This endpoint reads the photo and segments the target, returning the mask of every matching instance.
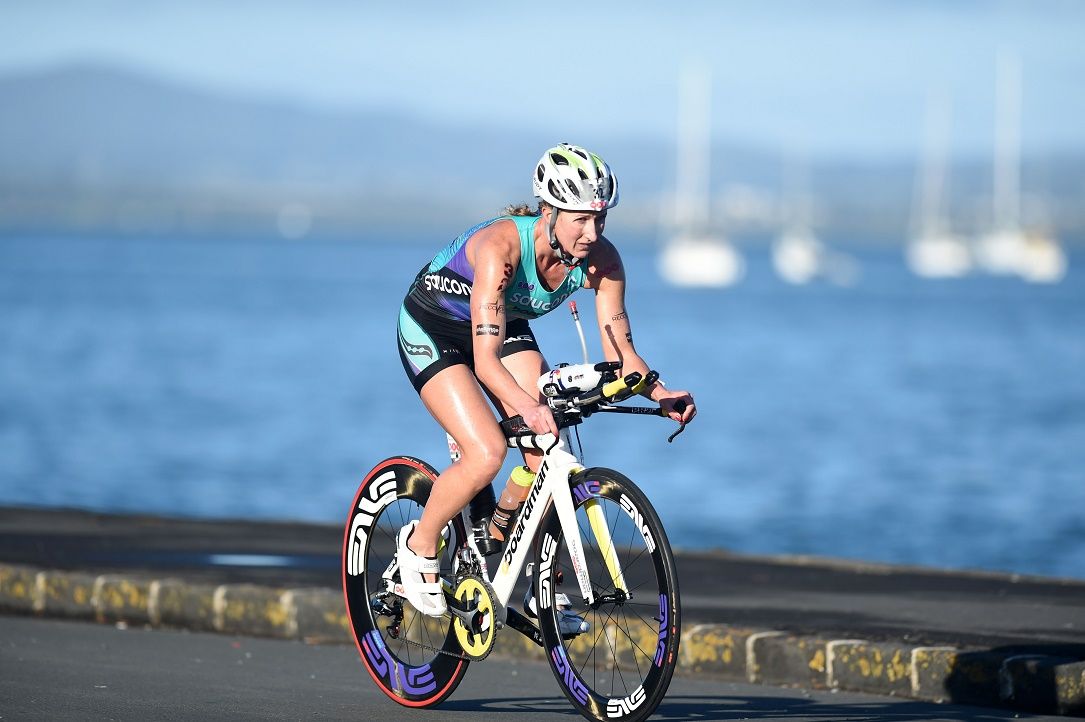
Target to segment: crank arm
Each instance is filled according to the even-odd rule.
[[[521,633],[541,647],[545,645],[544,644],[541,633],[537,626],[515,609],[511,607],[507,609],[507,626]]]
[[[469,605],[453,596],[450,592],[446,590],[445,594],[447,610],[453,616],[461,620],[469,630],[473,619],[478,610],[478,603],[474,602]]]
[[[465,628],[470,629],[478,607],[472,610],[462,610],[448,604],[447,609],[451,616],[459,619],[464,624]]]

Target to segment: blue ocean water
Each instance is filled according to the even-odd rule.
[[[748,279],[731,290],[678,291],[660,282],[650,247],[625,250],[630,286],[628,305],[638,349],[670,383],[695,393],[701,416],[673,445],[665,441],[674,424],[656,418],[597,416],[581,430],[589,463],[617,467],[639,482],[656,502],[675,546],[761,553],[796,553],[956,568],[976,568],[1085,578],[1085,274],[1076,255],[1064,283],[1048,287],[986,276],[940,283],[910,277],[896,252],[865,252],[856,285],[789,287],[773,278],[765,251],[750,251]],[[409,452],[441,467],[447,457],[443,433],[422,408],[400,367],[394,344],[396,311],[410,278],[444,241],[403,238],[370,242],[0,237],[0,502],[204,517],[341,521],[363,472],[385,455]],[[580,361],[579,343],[567,313],[557,312],[532,324],[551,361]],[[590,291],[577,296],[589,329],[594,325]]]

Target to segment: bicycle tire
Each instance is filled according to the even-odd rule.
[[[681,623],[679,592],[673,555],[662,524],[646,496],[627,477],[609,468],[592,468],[575,473],[570,479],[580,535],[596,600],[605,600],[593,609],[583,605],[577,582],[556,510],[551,503],[543,519],[536,546],[534,580],[540,628],[549,665],[569,701],[587,719],[638,722],[653,714],[665,696],[678,660]],[[616,598],[617,588],[585,509],[590,501],[598,504],[621,566],[629,597],[623,600]],[[573,610],[592,625],[588,631],[566,640],[559,630],[556,597],[563,578],[563,589],[573,602]]]
[[[449,617],[435,618],[420,614],[405,600],[385,594],[382,576],[394,557],[396,532],[411,520],[419,518],[438,473],[425,462],[407,455],[387,458],[375,466],[362,481],[352,503],[345,527],[341,566],[344,596],[350,629],[363,664],[378,687],[392,700],[407,707],[422,708],[439,704],[455,690],[467,670],[469,662],[463,658]],[[465,527],[458,515],[450,524],[450,537],[441,558],[442,576],[451,579],[451,564],[455,551],[466,544]],[[379,611],[381,598],[386,600],[382,609],[390,611],[398,607],[402,619],[397,634],[391,629],[396,616]]]

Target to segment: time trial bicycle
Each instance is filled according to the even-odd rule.
[[[631,722],[647,719],[663,700],[677,663],[682,619],[675,562],[664,528],[646,495],[625,475],[604,467],[585,468],[571,450],[570,430],[597,412],[663,415],[658,407],[617,406],[655,381],[657,373],[618,375],[619,362],[562,366],[540,380],[560,433],[535,435],[519,416],[501,422],[510,448],[541,450],[542,460],[521,510],[499,554],[487,557],[479,526],[467,507],[446,526],[439,556],[448,612],[442,617],[423,616],[405,599],[396,558],[396,532],[421,515],[438,472],[423,460],[399,455],[381,461],[364,477],[350,507],[343,543],[342,581],[351,630],[365,668],[381,690],[398,704],[420,708],[436,706],[454,692],[472,662],[487,658],[498,634],[511,627],[541,646],[564,695],[587,719]],[[529,586],[523,614],[509,603],[526,564]],[[572,607],[562,588],[574,590]]]

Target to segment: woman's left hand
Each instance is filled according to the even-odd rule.
[[[687,423],[695,417],[697,412],[695,402],[689,392],[680,390],[668,390],[658,398],[658,403],[665,414],[670,418],[681,423]],[[675,407],[681,407],[680,411]]]

